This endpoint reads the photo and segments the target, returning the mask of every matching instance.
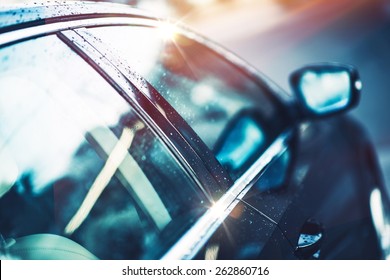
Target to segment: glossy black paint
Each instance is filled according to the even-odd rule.
[[[365,133],[356,122],[347,117],[339,117],[306,124],[297,131],[298,141],[290,148],[294,150],[295,160],[292,175],[287,185],[279,191],[264,194],[258,193],[249,198],[248,201],[279,224],[281,229],[292,243],[296,244],[303,224],[309,219],[316,220],[323,225],[325,235],[322,247],[321,258],[328,259],[361,258],[378,258],[380,254],[377,243],[367,244],[366,240],[375,240],[375,234],[370,223],[368,197],[371,189],[380,178],[372,174],[367,177],[368,162],[363,151],[365,146],[370,145]],[[336,244],[343,244],[342,248],[337,249]]]

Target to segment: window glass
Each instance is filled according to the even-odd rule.
[[[265,130],[261,123],[261,115],[259,116],[256,111],[243,111],[228,123],[228,125],[225,129],[215,147],[215,153],[218,160],[227,168],[233,179],[237,179],[242,173],[246,171],[254,161],[260,157],[265,148],[265,137],[264,132]]]
[[[45,245],[54,243],[52,258],[63,258],[56,246],[67,244],[67,248],[83,248],[98,258],[106,259],[157,258],[205,211],[206,202],[202,194],[161,141],[137,115],[127,102],[99,75],[55,36],[49,36],[0,49],[0,234],[3,241],[0,245],[0,255],[12,258],[25,258],[20,252],[33,251],[41,240]],[[49,242],[57,235],[57,243]],[[35,258],[49,258],[46,254]],[[69,243],[82,245],[72,247]]]
[[[120,54],[130,65],[136,71],[145,77],[181,115],[212,151],[224,129],[233,118],[244,110],[250,108],[255,108],[262,114],[264,121],[274,113],[273,108],[265,90],[256,82],[246,74],[234,66],[225,59],[208,48],[194,40],[179,33],[172,26],[164,25],[157,27],[147,27],[131,26],[95,28],[88,30],[100,38],[106,43],[117,49]]]

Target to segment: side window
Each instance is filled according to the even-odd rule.
[[[212,151],[218,152],[218,144],[224,136],[224,131],[228,127],[230,122],[245,111],[250,110],[257,111],[263,125],[272,121],[275,114],[275,106],[269,98],[269,92],[250,76],[204,45],[189,37],[164,26],[158,27],[123,26],[121,27],[105,27],[88,29],[93,35],[102,38],[103,42],[117,49],[121,57],[127,61],[132,68],[148,80],[186,121]],[[273,136],[267,131],[261,131],[264,142],[269,141]],[[225,164],[224,160],[217,156],[221,164]]]
[[[90,258],[123,259],[157,258],[187,230],[205,210],[206,201],[193,181],[181,167],[167,148],[149,127],[104,79],[55,36],[48,36],[0,49],[0,233],[6,245],[0,245],[0,257],[35,259]],[[42,245],[55,247],[39,251]]]
[[[220,162],[230,173],[234,180],[244,173],[254,161],[261,156],[261,153],[265,150],[267,142],[266,128],[262,124],[261,115],[255,110],[244,110],[230,121],[219,138],[214,150],[217,158]]]

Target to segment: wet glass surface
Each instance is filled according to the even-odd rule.
[[[244,72],[231,64],[221,56],[196,41],[177,32],[176,27],[166,24],[162,24],[158,27],[142,27],[138,26],[93,28],[88,30],[118,51],[121,57],[125,59],[133,69],[146,78],[179,113],[201,138],[212,151],[218,139],[230,121],[244,109],[255,108],[260,112],[265,120],[271,117],[275,110],[264,89]]]
[[[204,212],[207,203],[195,184],[187,175],[163,143],[122,97],[79,57],[54,36],[28,41],[0,50],[0,233],[6,239],[17,240],[8,250],[21,246],[20,238],[34,234],[53,234],[71,239],[99,258],[106,259],[124,259],[157,258]],[[11,253],[10,258],[19,258]],[[35,244],[27,244],[33,248]]]

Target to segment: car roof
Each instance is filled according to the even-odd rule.
[[[148,13],[139,9],[127,5],[108,3],[101,3],[81,1],[56,1],[38,2],[38,1],[32,4],[27,4],[3,6],[0,7],[0,33],[27,27],[45,24],[53,22],[65,21],[75,19],[81,19],[99,17],[116,17],[120,16],[125,17],[157,19]]]

